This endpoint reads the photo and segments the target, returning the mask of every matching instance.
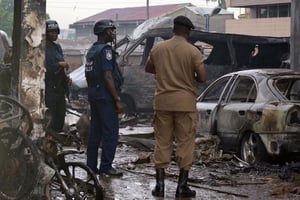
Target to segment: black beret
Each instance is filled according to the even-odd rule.
[[[192,22],[187,17],[183,16],[179,16],[175,18],[174,21],[174,25],[179,25],[184,26],[191,29],[194,29],[194,26]]]

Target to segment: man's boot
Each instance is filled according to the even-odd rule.
[[[152,195],[158,197],[164,197],[164,180],[165,172],[163,168],[157,168],[156,171],[156,185],[154,189],[152,191]]]
[[[187,170],[180,169],[180,172],[178,181],[178,185],[176,191],[176,197],[184,197],[182,198],[194,197],[196,196],[196,192],[193,190],[189,189],[188,184],[187,186],[188,176],[189,171]]]

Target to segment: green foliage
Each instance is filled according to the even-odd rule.
[[[226,9],[227,8],[226,1],[224,0],[218,0],[218,6],[224,9]]]
[[[5,32],[10,36],[12,35],[13,27],[13,19],[14,3],[13,5],[14,0],[0,0],[0,30],[6,31]]]

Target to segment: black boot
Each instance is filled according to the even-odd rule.
[[[189,188],[187,184],[188,179],[188,175],[189,171],[187,170],[180,169],[179,179],[178,180],[178,184],[176,192],[176,197],[184,197],[182,198],[194,197],[196,196],[196,192],[190,189]]]
[[[154,189],[152,191],[152,195],[158,197],[164,197],[164,180],[165,172],[163,168],[157,168],[156,171],[156,185]]]

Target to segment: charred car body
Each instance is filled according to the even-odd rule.
[[[256,70],[246,70],[227,74],[216,80],[199,96],[197,101],[198,121],[197,129],[199,134],[211,134],[216,135],[221,139],[222,150],[238,152],[241,158],[251,164],[266,160],[271,157],[278,157],[287,153],[300,153],[300,73],[287,69],[258,69]]]
[[[204,53],[204,61],[208,76],[208,81],[206,85],[199,85],[199,94],[211,82],[217,78],[227,73],[243,69],[269,67],[278,68],[282,66],[282,62],[289,53],[289,38],[261,37],[242,35],[206,32],[196,29],[192,31],[189,41],[196,46]],[[145,73],[144,68],[147,58],[152,47],[159,41],[168,39],[172,37],[172,20],[169,18],[161,18],[147,21],[135,29],[131,35],[119,41],[117,45],[119,54],[117,61],[120,68],[124,76],[124,83],[122,89],[121,99],[127,106],[127,113],[133,113],[152,111],[153,100],[155,89],[155,77],[151,74]],[[76,78],[74,79],[71,74],[73,82],[76,83]],[[80,68],[83,72],[84,65]],[[81,76],[85,73],[81,72]]]
[[[204,32],[199,30],[193,30],[189,39],[190,42],[196,46],[203,52],[205,60],[204,61],[208,77],[208,81],[206,85],[199,85],[199,94],[211,82],[222,75],[231,72],[246,69],[268,67],[277,68],[281,67],[282,61],[289,52],[289,38],[260,37],[241,35]],[[126,49],[122,50],[118,60],[119,66],[124,76],[124,83],[122,91],[123,97],[127,98],[124,102],[129,102],[131,106],[130,109],[138,112],[143,111],[152,111],[152,105],[155,89],[155,79],[153,75],[144,72],[144,66],[151,49],[158,41],[168,39],[172,37],[172,27],[166,28],[153,28],[139,34],[135,39],[128,40],[128,45]],[[250,53],[255,50],[255,45],[258,45],[258,51],[255,56]]]

